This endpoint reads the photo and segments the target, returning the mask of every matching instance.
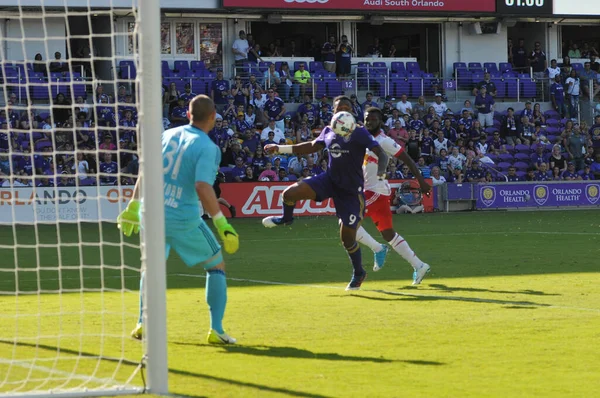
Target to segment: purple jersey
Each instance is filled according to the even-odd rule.
[[[426,127],[423,121],[419,119],[413,119],[409,121],[409,127],[417,132],[418,132]]]
[[[432,137],[428,136],[426,137],[422,137],[421,142],[421,152],[424,154],[430,155],[432,153],[432,149],[434,145],[434,140]]]
[[[225,80],[215,80],[211,82],[211,89],[214,93],[214,102],[221,105],[227,103],[227,97],[229,89],[229,82]]]
[[[192,99],[196,96],[196,94],[191,92],[189,93],[183,92],[179,97],[179,99],[183,99],[185,102],[186,107]]]
[[[267,112],[269,118],[273,118],[277,120],[279,120],[279,116],[284,106],[284,104],[283,100],[278,97],[274,97],[273,101],[269,99],[268,98],[264,105],[263,109]]]
[[[114,183],[116,180],[116,176],[111,176],[105,175],[107,174],[113,174],[117,175],[119,168],[117,163],[113,161],[110,162],[104,162],[100,163],[99,168],[100,173],[104,174],[106,174],[100,177],[102,182],[105,183]]]
[[[323,46],[322,50],[327,52],[327,54],[325,54],[325,58],[324,61],[329,62],[335,62],[336,60],[336,54],[332,53],[330,53],[331,50],[335,50],[335,44],[331,44],[330,42],[326,42]]]
[[[379,145],[372,137],[370,133],[363,127],[357,127],[349,137],[342,137],[334,133],[328,125],[323,130],[315,142],[324,144],[328,151],[329,159],[327,173],[334,184],[343,191],[356,193],[362,191],[364,183],[363,171],[362,167],[365,155],[367,149],[371,149]]]

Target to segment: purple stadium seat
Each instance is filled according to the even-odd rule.
[[[395,79],[391,81],[391,83],[393,96],[397,98],[400,98],[402,94],[409,94],[410,86],[408,80],[409,79]]]
[[[514,160],[512,155],[510,154],[501,154],[500,153],[499,158],[501,162],[512,163]]]
[[[485,133],[489,135],[493,135],[494,132],[499,131],[496,127],[488,127],[484,129]],[[487,137],[490,138],[494,138],[492,137]]]
[[[422,78],[409,77],[408,79],[409,87],[410,87],[409,92],[409,97],[413,97],[416,98],[422,95],[424,95],[424,86],[425,88],[424,82]]]
[[[490,73],[498,73],[499,71],[496,63],[492,62],[485,62],[483,65],[485,71]]]
[[[453,64],[453,68],[456,72],[457,69],[467,69],[467,64],[464,62],[454,62]]]
[[[520,144],[515,146],[515,150],[520,153],[523,153],[528,154],[530,151],[529,146]]]
[[[561,121],[558,119],[547,119],[546,121],[546,125],[550,127],[557,128],[559,128],[561,124]]]
[[[342,95],[342,83],[338,81],[328,81],[327,84],[327,93],[328,97],[335,97],[341,95]]]
[[[546,119],[560,119],[560,115],[556,110],[552,109],[551,109],[544,112],[544,115]]]
[[[326,72],[323,74],[323,78],[327,80],[333,80],[337,79],[336,73],[334,72]]]
[[[500,63],[499,64],[499,71],[501,72],[512,71],[512,64],[507,62],[502,62]]]
[[[195,71],[206,70],[204,62],[200,60],[192,60],[190,64],[190,69]]]
[[[498,163],[500,159],[499,159],[498,155],[496,155],[492,153],[489,153],[485,155],[488,156],[494,163]]]
[[[496,167],[501,171],[507,171],[510,166],[512,166],[512,164],[507,162],[501,162],[496,165]]]
[[[176,60],[178,61],[174,61],[174,70],[181,72],[190,70],[190,68],[189,64],[187,60]]]
[[[514,157],[515,161],[527,162],[530,160],[529,151],[528,147],[524,145],[519,145],[527,148],[527,153],[521,152],[515,154]]]
[[[472,71],[483,71],[483,67],[481,63],[477,62],[469,62],[468,65],[468,69]]]
[[[309,64],[309,72],[312,73],[313,73],[319,70],[324,70],[323,63],[319,61],[310,61]]]
[[[513,165],[517,170],[522,171],[526,171],[529,166],[529,163],[525,161],[517,161],[519,162],[515,162]]]
[[[35,100],[47,100],[50,98],[50,94],[49,89],[50,87],[47,82],[43,79],[30,79],[31,98]]]
[[[514,155],[515,151],[515,147],[511,145],[505,145],[505,148],[509,153]]]
[[[392,73],[396,73],[400,75],[406,74],[406,70],[404,62],[400,62],[396,61],[397,62],[393,62],[390,64],[390,68]]]
[[[466,69],[457,69],[457,80],[458,88],[461,89],[470,89],[472,85],[472,72]]]
[[[520,77],[520,83],[521,97],[528,98],[534,98],[536,95],[536,90],[535,79],[532,79],[527,76],[525,77]]]
[[[315,82],[315,95],[317,98],[321,98],[323,95],[327,95],[327,83],[323,81],[317,81],[319,82]]]
[[[517,98],[518,94],[518,90],[519,88],[517,82],[517,80],[513,78],[504,79],[506,80],[506,97],[511,98]]]
[[[408,73],[413,73],[420,72],[420,67],[418,63],[419,62],[407,62],[406,65],[406,69]]]
[[[502,98],[506,97],[506,82],[501,78],[492,78],[491,81],[495,84],[497,89],[496,98]]]

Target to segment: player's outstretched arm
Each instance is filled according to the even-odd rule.
[[[117,218],[117,227],[122,231],[125,236],[131,236],[132,233],[138,233],[140,229],[141,215],[141,209],[140,194],[142,177],[140,176],[136,183],[132,197],[127,207]]]
[[[325,148],[325,145],[322,141],[311,141],[293,145],[285,145],[269,144],[264,147],[264,152],[270,155],[278,153],[289,154],[308,154],[317,152]]]
[[[426,182],[419,169],[413,160],[406,151],[404,151],[398,155],[398,159],[400,159],[403,163],[407,165],[410,171],[417,179],[419,183],[422,192],[426,194],[431,190],[431,186]]]
[[[205,211],[210,215],[221,239],[226,252],[232,254],[236,252],[239,248],[239,237],[236,231],[228,222],[226,218],[221,212],[217,198],[212,185],[198,180],[195,185],[196,191]]]

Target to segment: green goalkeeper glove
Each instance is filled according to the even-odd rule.
[[[122,231],[124,235],[129,237],[133,233],[139,234],[141,217],[140,210],[141,203],[137,200],[131,200],[126,209],[118,216],[117,221],[117,227]]]
[[[237,233],[234,229],[228,222],[224,215],[220,213],[213,218],[213,222],[223,243],[224,248],[227,253],[232,254],[236,252],[239,248],[239,237]]]

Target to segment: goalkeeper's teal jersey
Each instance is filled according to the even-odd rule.
[[[204,182],[212,186],[216,177],[221,158],[221,149],[215,145],[205,132],[191,125],[187,125],[167,130],[162,135],[162,150],[164,181],[165,218],[166,224],[170,227],[180,227],[185,228],[193,225],[197,225],[200,218],[199,201],[195,186],[195,182]]]

